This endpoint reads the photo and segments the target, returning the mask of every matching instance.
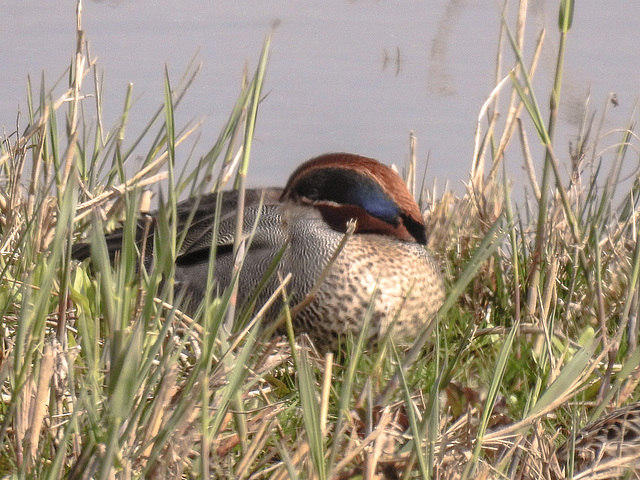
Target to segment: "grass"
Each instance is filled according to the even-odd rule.
[[[193,319],[183,314],[172,287],[174,260],[181,237],[174,224],[177,198],[224,188],[236,170],[235,187],[243,189],[269,48],[268,37],[254,75],[246,78],[224,129],[205,157],[190,160],[181,172],[175,171],[176,148],[197,130],[198,125],[176,126],[173,114],[198,71],[193,65],[175,88],[167,74],[164,102],[137,138],[126,138],[131,90],[117,126],[105,131],[101,119],[101,79],[78,30],[79,48],[67,73],[68,88],[41,80],[37,95],[29,81],[29,127],[4,137],[0,149],[3,184],[0,194],[0,313],[2,317],[0,371],[0,474],[5,478],[318,478],[556,478],[550,460],[559,445],[589,420],[599,418],[606,409],[638,399],[638,279],[640,260],[636,224],[640,176],[622,193],[619,173],[638,149],[634,110],[627,125],[614,132],[603,132],[594,112],[587,110],[570,157],[558,156],[567,149],[554,143],[555,120],[561,107],[562,65],[570,32],[573,2],[561,3],[556,73],[551,91],[535,90],[533,80],[543,38],[539,37],[530,59],[523,57],[526,14],[520,12],[513,27],[504,20],[495,88],[481,110],[467,194],[419,192],[430,234],[430,246],[443,264],[449,292],[434,330],[424,333],[409,351],[398,351],[388,339],[369,349],[363,339],[347,339],[337,356],[321,357],[265,334],[258,319],[231,336],[225,325],[244,314],[234,309],[232,287],[218,298],[209,295]],[[140,269],[134,237],[137,212],[146,205],[146,191],[162,180],[167,187],[152,270]],[[534,195],[518,205],[513,202],[503,161],[507,146],[528,172],[525,185]],[[113,267],[101,233],[120,222],[124,224],[123,252]],[[93,236],[93,268],[71,261],[71,246],[85,235]],[[542,178],[539,184],[529,145],[542,146]],[[145,158],[137,174],[127,176],[133,156]],[[612,478],[612,469],[596,478]],[[410,165],[413,180],[419,165]]]

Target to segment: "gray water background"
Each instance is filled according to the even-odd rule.
[[[274,36],[264,92],[269,93],[260,108],[249,181],[251,185],[282,185],[298,162],[327,151],[352,151],[402,166],[408,158],[409,131],[418,138],[418,160],[425,166],[428,160],[427,180],[460,191],[471,166],[478,111],[495,84],[495,67],[502,5],[492,0],[376,1],[345,0],[309,1],[151,0],[83,1],[83,25],[92,53],[104,75],[104,116],[107,126],[115,124],[123,105],[127,83],[133,83],[136,102],[130,116],[128,138],[133,140],[136,128],[141,128],[163,101],[163,79],[165,64],[176,83],[194,56],[203,68],[177,113],[178,123],[205,118],[199,144],[188,143],[178,152],[185,157],[191,148],[201,155],[214,143],[238,94],[244,68],[254,71],[264,38],[275,20],[280,22]],[[604,130],[623,127],[631,115],[640,91],[640,3],[636,0],[580,0],[577,5],[567,47],[561,112],[556,151],[561,158],[567,158],[568,145],[575,137],[585,98],[590,94],[593,108],[601,111],[610,93],[615,92],[620,106],[610,111]],[[15,130],[17,114],[22,111],[21,125],[26,127],[26,76],[30,75],[37,88],[43,71],[50,84],[68,67],[75,47],[75,1],[39,0],[28,3],[0,0],[0,126],[6,133]],[[535,86],[544,96],[540,104],[546,111],[558,44],[557,18],[559,1],[530,1],[525,56],[530,60],[535,38],[546,28],[545,46]],[[506,154],[511,178],[524,176],[519,151],[511,148]],[[533,148],[538,169],[543,156]],[[612,136],[603,145],[614,144],[619,138]],[[529,125],[530,141],[536,142]]]

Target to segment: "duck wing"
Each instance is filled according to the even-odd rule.
[[[236,217],[239,199],[239,191],[224,191],[221,197],[216,193],[191,198],[181,202],[177,206],[178,237],[187,229],[176,260],[177,264],[190,264],[208,261],[213,237],[213,230],[218,200],[222,200],[216,253],[220,256],[232,251],[234,240]],[[263,189],[246,189],[245,194],[245,210],[243,232],[251,232],[258,215],[260,219],[251,248],[270,247],[277,243],[281,244],[282,237],[279,233],[274,238],[273,231],[280,231],[278,207],[282,190],[278,188],[267,188]],[[146,263],[150,264],[153,251],[153,240],[160,211],[155,211],[148,214],[141,215],[137,225],[136,242],[141,249],[145,245]],[[111,261],[122,248],[124,230],[120,228],[104,236]],[[90,243],[77,243],[72,250],[72,258],[83,261],[91,255]],[[262,204],[262,210],[258,207]]]

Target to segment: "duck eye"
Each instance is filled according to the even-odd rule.
[[[302,198],[310,200],[319,200],[321,195],[320,190],[316,182],[313,182],[312,179],[302,179],[295,188],[295,194]]]

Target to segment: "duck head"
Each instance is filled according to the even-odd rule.
[[[375,233],[392,237],[402,241],[425,245],[427,241],[425,227],[419,208],[403,181],[395,171],[373,159],[354,154],[344,153],[329,153],[311,159],[302,164],[291,174],[280,199],[285,205],[289,203],[313,207],[319,211],[325,223],[338,232],[345,232],[349,221],[356,220],[355,233]]]

